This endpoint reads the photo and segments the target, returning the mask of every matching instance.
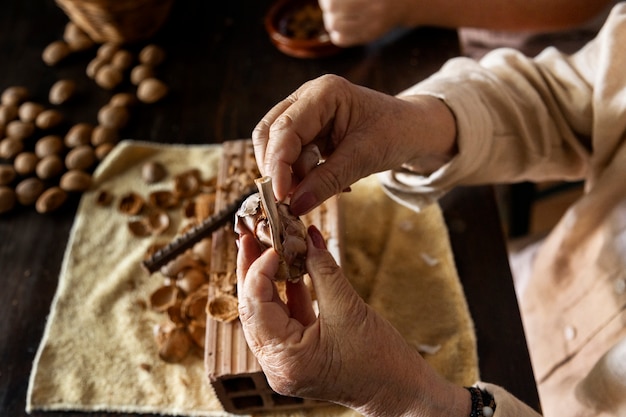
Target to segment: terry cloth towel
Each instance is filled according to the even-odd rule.
[[[196,167],[206,179],[216,174],[221,154],[221,145],[161,145],[123,140],[96,169],[93,188],[82,196],[64,257],[57,290],[32,370],[28,389],[27,410],[69,410],[149,413],[194,416],[227,416],[210,386],[201,355],[190,355],[179,364],[167,364],[158,357],[152,329],[163,317],[146,307],[150,294],[163,283],[146,273],[139,264],[154,239],[131,237],[127,227],[128,217],[113,207],[101,207],[95,202],[98,191],[105,190],[117,197],[131,190],[144,195],[164,184],[146,185],[141,178],[141,167],[147,160],[164,163],[171,175]],[[478,379],[474,329],[454,265],[446,229],[439,208],[434,206],[417,215],[387,198],[373,176],[356,183],[340,200],[343,217],[343,258],[346,273],[361,296],[396,326],[400,331],[444,377],[459,384],[470,385]],[[291,416],[348,416],[356,413],[339,406],[327,406],[289,412]],[[159,239],[168,241],[174,238],[183,219],[174,217],[170,231]]]

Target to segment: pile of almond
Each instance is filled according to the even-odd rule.
[[[76,80],[60,79],[53,84],[46,93],[48,102],[32,101],[33,96],[26,86],[9,86],[3,89],[0,100],[0,215],[19,207],[34,206],[37,212],[46,213],[59,209],[66,201],[70,193],[81,193],[91,186],[91,175],[98,162],[106,156],[119,140],[120,132],[129,124],[133,107],[142,103],[154,103],[164,98],[168,92],[168,86],[156,76],[158,67],[165,60],[165,51],[157,45],[147,44],[135,54],[121,45],[109,43],[97,45],[79,28],[70,21],[65,28],[62,39],[51,42],[42,52],[42,60],[50,67],[59,66],[73,53],[84,53],[95,49],[95,56],[87,65],[85,74],[94,81],[94,87],[112,91],[109,100],[102,105],[95,118],[97,124],[81,121],[72,121],[71,114],[67,114],[62,106],[69,101],[79,99]]]

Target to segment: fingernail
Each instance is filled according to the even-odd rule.
[[[327,249],[326,244],[324,239],[320,231],[315,226],[311,225],[308,229],[308,233],[311,239],[314,246],[318,249]]]
[[[291,202],[290,207],[292,213],[297,216],[305,213],[309,211],[316,205],[317,201],[315,195],[311,192],[305,192],[296,199]]]
[[[239,250],[240,247],[240,239],[238,236],[235,241],[236,245]]]

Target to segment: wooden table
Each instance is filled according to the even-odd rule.
[[[154,40],[167,50],[168,57],[158,74],[169,84],[171,92],[167,99],[157,104],[140,106],[135,110],[130,124],[123,132],[123,137],[162,143],[217,143],[225,140],[249,137],[254,126],[270,107],[306,81],[326,73],[340,74],[353,82],[392,94],[397,93],[428,76],[459,51],[455,32],[426,28],[393,34],[370,46],[351,49],[331,58],[315,60],[300,60],[283,55],[271,45],[263,26],[264,15],[270,4],[270,0],[246,0],[235,2],[177,1],[168,22]],[[537,409],[538,403],[493,194],[489,187],[457,189],[442,201],[459,270],[477,327],[482,379],[501,384]],[[27,385],[33,359],[42,335],[57,281],[78,198],[72,198],[63,210],[46,215],[37,214],[33,208],[23,208],[0,216],[0,368],[0,416],[24,416]],[[96,112],[112,94],[99,88],[85,76],[85,65],[95,54],[94,50],[73,55],[56,67],[48,67],[41,60],[42,49],[49,43],[61,38],[67,18],[52,0],[4,0],[0,17],[0,90],[12,85],[26,85],[35,101],[46,104],[48,88],[58,79],[71,78],[77,81],[80,93],[75,103],[60,106],[70,122],[96,122]],[[37,413],[35,416],[110,415],[106,413]]]

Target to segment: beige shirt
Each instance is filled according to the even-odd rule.
[[[455,185],[533,181],[586,179],[586,193],[569,210],[540,248],[533,267],[533,276],[519,302],[543,409],[544,416],[626,415],[626,2],[615,6],[598,36],[573,56],[549,47],[532,59],[513,49],[499,49],[487,54],[478,62],[465,57],[450,60],[438,73],[399,95],[428,94],[444,100],[456,116],[458,131],[458,153],[451,162],[428,176],[409,170],[383,173],[380,178],[391,196],[414,209],[433,202]],[[520,405],[504,391],[496,389],[497,415],[534,415],[531,411],[514,408]]]

